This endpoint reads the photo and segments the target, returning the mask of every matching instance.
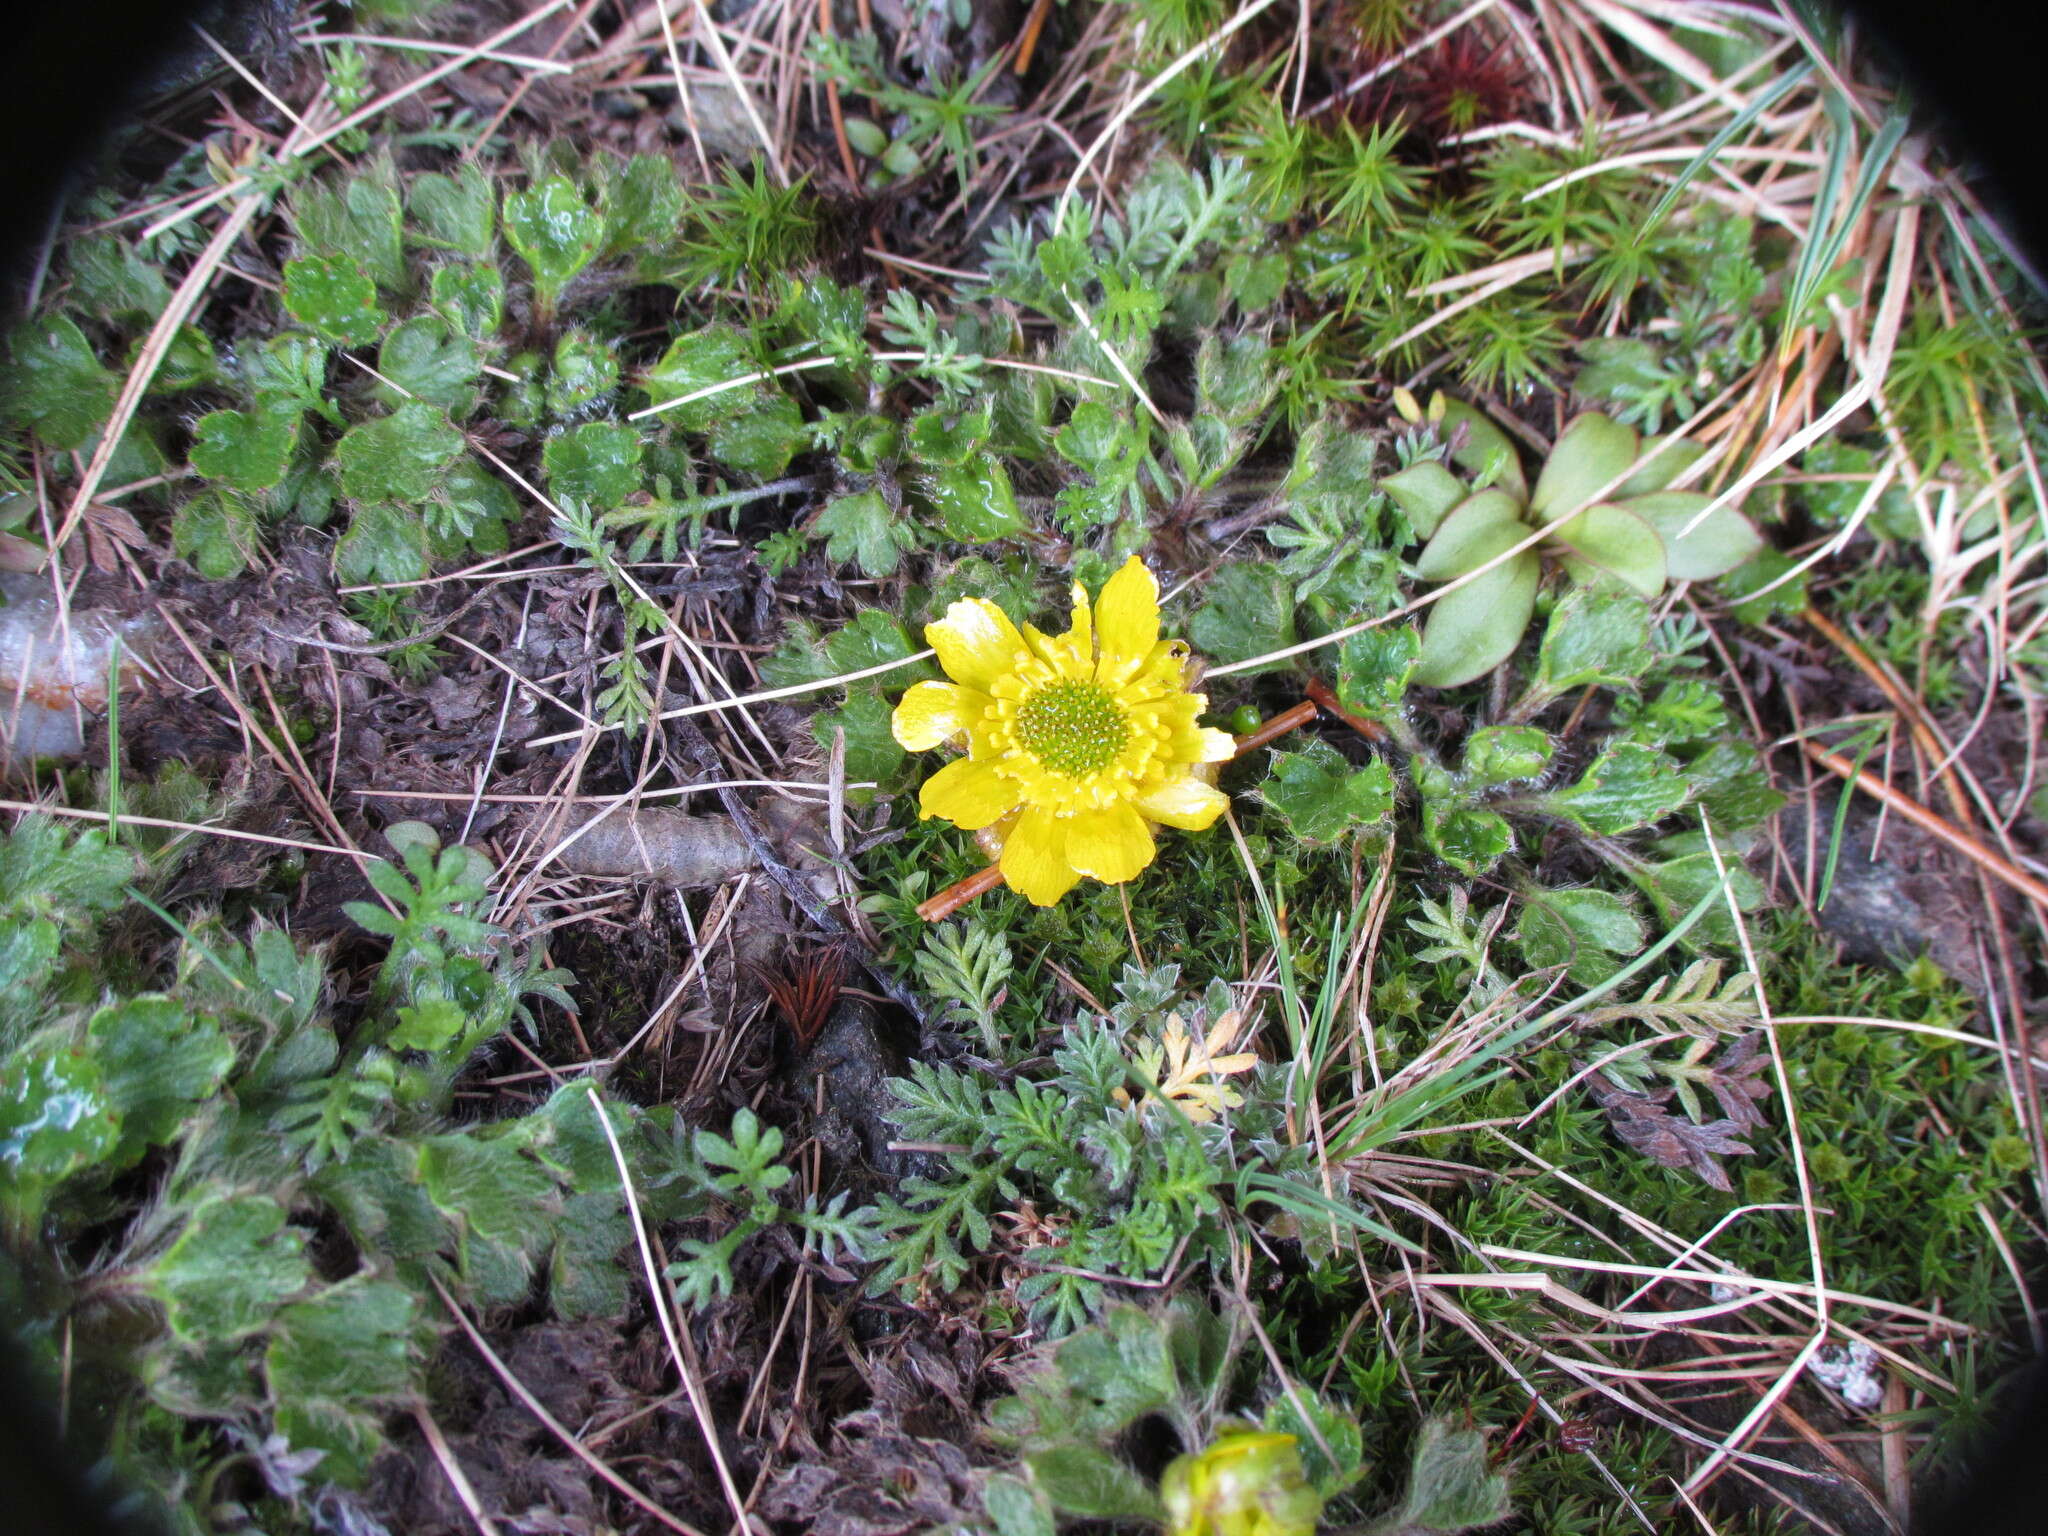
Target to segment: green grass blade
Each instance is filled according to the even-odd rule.
[[[1755,123],[1762,115],[1811,74],[1814,65],[1806,62],[1797,65],[1764,88],[1743,111],[1730,120],[1681,171],[1649,213],[1635,235],[1637,243],[1647,239],[1691,183],[1729,143]]]

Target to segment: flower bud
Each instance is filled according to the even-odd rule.
[[[1295,1436],[1261,1431],[1229,1431],[1203,1451],[1179,1456],[1165,1469],[1160,1492],[1168,1512],[1170,1536],[1314,1536],[1323,1500],[1306,1479]]]

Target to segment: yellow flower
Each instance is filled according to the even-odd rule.
[[[1178,1456],[1162,1473],[1160,1494],[1168,1512],[1169,1536],[1314,1536],[1324,1503],[1306,1478],[1294,1435],[1243,1430],[1227,1431],[1204,1451]]]
[[[1204,830],[1223,812],[1227,798],[1195,770],[1234,755],[1232,736],[1194,724],[1207,698],[1186,688],[1188,649],[1183,642],[1159,640],[1158,583],[1134,556],[1108,580],[1093,608],[1079,583],[1073,587],[1071,629],[1057,638],[1014,623],[994,604],[982,599],[958,601],[925,632],[951,682],[920,682],[908,689],[891,718],[896,741],[918,752],[964,738],[968,754],[930,777],[919,792],[922,816],[945,818],[966,830],[992,829],[1002,837],[1001,870],[1007,883],[1036,905],[1052,905],[1085,874],[1110,884],[1131,880],[1155,857],[1152,824]]]
[[[1253,1070],[1259,1060],[1254,1052],[1226,1054],[1244,1020],[1235,1008],[1225,1011],[1199,1042],[1178,1013],[1169,1016],[1159,1043],[1146,1042],[1133,1052],[1137,1069],[1158,1088],[1159,1096],[1176,1102],[1191,1123],[1205,1123],[1223,1110],[1241,1107],[1243,1097],[1221,1081],[1224,1077]],[[1128,1102],[1126,1090],[1117,1089],[1118,1102]]]

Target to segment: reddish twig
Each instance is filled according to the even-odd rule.
[[[948,887],[916,907],[917,915],[926,922],[941,921],[972,900],[1005,882],[999,863],[991,863],[986,867]]]
[[[1308,680],[1305,690],[1310,701],[1324,712],[1339,720],[1372,742],[1381,743],[1388,739],[1388,732],[1377,723],[1351,712],[1342,706],[1334,693],[1320,678],[1312,677]]]
[[[1810,741],[1802,741],[1800,747],[1809,758],[1852,783],[2009,886],[2048,913],[2048,886],[1954,826],[1948,821],[1874,775]]]
[[[841,101],[837,81],[827,79],[825,86],[828,109],[844,170],[851,187],[857,191],[862,185],[845,127]],[[819,0],[819,27],[821,34],[828,37],[833,34],[831,0]]]
[[[1043,28],[1051,7],[1051,0],[1036,0],[1021,32],[1013,71],[1016,76],[1021,77],[1027,73]]]

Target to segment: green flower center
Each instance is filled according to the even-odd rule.
[[[1035,690],[1022,704],[1016,717],[1015,736],[1047,770],[1073,777],[1081,777],[1110,765],[1130,737],[1126,716],[1108,690],[1096,684],[1067,680]]]

